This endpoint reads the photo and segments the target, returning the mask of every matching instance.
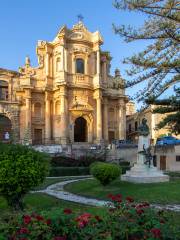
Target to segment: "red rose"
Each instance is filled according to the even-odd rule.
[[[152,228],[154,229],[151,229],[151,233],[152,233],[154,238],[160,238],[161,237],[161,233],[160,229],[156,228]]]
[[[64,209],[64,213],[67,214],[72,214],[72,210],[67,208],[68,209]]]
[[[38,215],[34,217],[39,221],[43,221],[44,219],[42,216]]]
[[[149,207],[151,205],[147,202],[144,202],[143,205],[145,207]]]
[[[47,219],[46,222],[47,225],[51,225],[51,219]]]
[[[134,200],[132,197],[128,196],[127,198],[126,196],[126,200],[130,203],[135,201]]]
[[[87,225],[87,224],[92,216],[92,215],[88,213],[85,213],[81,215],[75,219],[78,223],[78,226],[81,228]]]
[[[27,234],[28,233],[28,229],[23,227],[21,229],[20,227],[19,234]]]
[[[26,215],[24,216],[23,217],[23,221],[25,225],[26,223],[26,225],[30,223],[31,221],[31,216],[27,215]]]
[[[64,240],[68,239],[64,236],[57,236],[53,238],[55,239],[53,240]]]
[[[83,228],[86,224],[83,220],[82,222],[78,222],[78,226],[79,228]]]
[[[139,216],[140,215],[144,213],[144,210],[140,209],[137,209],[136,212]]]

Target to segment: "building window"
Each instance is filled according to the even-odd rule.
[[[8,82],[1,80],[0,81],[0,100],[8,100]]]
[[[135,131],[137,131],[138,127],[138,122],[136,120],[135,125]]]
[[[131,132],[131,124],[129,124],[129,132]]]
[[[76,60],[76,73],[79,73],[84,74],[84,60],[79,58],[77,59]]]
[[[176,155],[176,162],[180,162],[180,155]]]

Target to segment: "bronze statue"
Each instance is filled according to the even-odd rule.
[[[138,128],[138,134],[141,136],[148,136],[150,132],[149,129],[148,124],[147,126],[147,121],[144,117],[142,120],[142,122]]]
[[[145,156],[146,160],[144,163],[145,164],[149,166],[149,169],[152,164],[152,157],[153,159],[151,152],[151,146],[149,146],[149,147],[145,149],[145,148],[143,145],[144,152],[143,152]]]

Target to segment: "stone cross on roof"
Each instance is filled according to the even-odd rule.
[[[83,14],[79,14],[77,15],[78,21],[78,22],[82,22],[84,18],[82,15]]]

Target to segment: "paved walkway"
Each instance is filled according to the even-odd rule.
[[[71,193],[64,190],[64,186],[70,183],[76,182],[78,181],[82,181],[86,179],[88,178],[86,178],[84,179],[76,179],[63,181],[49,186],[45,189],[44,190],[34,191],[36,192],[45,193],[52,196],[57,198],[63,200],[69,201],[82,204],[93,206],[104,206],[111,205],[111,202],[109,201],[98,200],[93,198],[89,198],[74,194]],[[151,206],[156,208],[158,209],[171,210],[173,211],[180,212],[180,205],[170,204],[165,205],[157,204],[152,204]]]

